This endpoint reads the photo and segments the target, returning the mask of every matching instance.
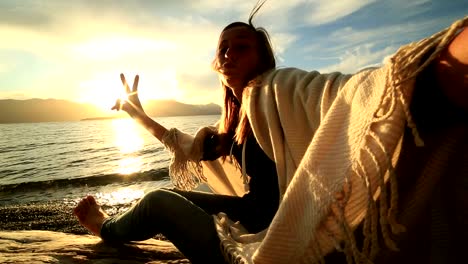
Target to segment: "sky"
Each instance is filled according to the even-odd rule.
[[[195,104],[222,103],[222,96],[217,75],[211,68],[219,35],[224,26],[234,21],[246,21],[257,0],[136,0],[132,1],[110,0],[0,0],[0,99],[54,98],[94,104],[104,109],[109,109],[123,91],[119,76],[123,72],[131,83],[135,74],[140,74],[139,93],[142,100],[157,99],[173,99],[184,103]],[[253,20],[254,25],[264,27],[270,34],[278,67],[293,67],[324,72],[337,71],[352,73],[371,65],[378,65],[402,45],[421,39],[449,26],[454,21],[468,15],[468,4],[466,0],[342,0],[338,1],[322,0],[268,0]]]

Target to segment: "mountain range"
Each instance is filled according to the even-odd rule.
[[[73,121],[115,118],[128,116],[123,112],[111,114],[91,104],[84,104],[71,101],[55,99],[31,99],[23,100],[5,99],[0,101],[0,123],[17,123],[40,122],[50,122]],[[200,115],[215,115],[221,113],[221,108],[218,104],[194,105],[181,103],[174,100],[153,100],[145,103],[145,110],[148,115],[152,117],[173,116]]]

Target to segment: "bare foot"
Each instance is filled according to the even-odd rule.
[[[88,229],[90,231],[97,236],[100,236],[101,227],[104,221],[109,217],[101,208],[97,203],[93,196],[88,196],[83,198],[75,208],[74,213],[77,217],[81,225]]]

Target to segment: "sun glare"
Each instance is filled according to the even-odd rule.
[[[109,110],[114,106],[117,99],[126,99],[125,91],[118,74],[124,73],[128,82],[130,87],[132,87],[134,77],[137,73],[141,77],[138,89],[139,97],[140,101],[144,104],[149,100],[156,99],[176,99],[180,94],[178,87],[176,69],[172,66],[166,64],[162,65],[155,65],[152,60],[150,65],[143,63],[135,65],[135,61],[128,61],[129,56],[133,58],[149,53],[153,54],[157,52],[162,54],[166,54],[175,47],[174,43],[162,40],[144,39],[132,37],[117,37],[110,35],[96,39],[92,39],[77,45],[72,49],[78,58],[91,58],[100,61],[104,71],[87,77],[79,86],[81,93],[79,101],[93,104],[104,110]],[[116,69],[116,65],[123,65],[127,68],[120,69]],[[150,87],[145,87],[148,83]]]
[[[140,81],[138,87],[138,96],[143,106],[148,100],[169,99],[176,99],[182,97],[182,92],[179,90],[176,69],[166,68],[153,71],[129,72],[124,72],[125,76],[130,87],[132,87],[135,74],[140,74]],[[79,102],[90,103],[98,107],[102,110],[110,110],[115,104],[117,99],[126,100],[127,95],[120,79],[118,70],[107,73],[102,73],[80,83],[81,96],[79,96]]]
[[[94,77],[93,79],[81,82],[80,85],[81,95],[79,101],[92,104],[98,107],[103,110],[110,110],[114,105],[117,99],[126,99],[126,96],[124,88],[120,80],[118,73],[113,73],[111,74],[104,74]]]

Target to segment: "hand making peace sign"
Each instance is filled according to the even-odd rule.
[[[112,108],[112,110],[123,110],[129,114],[132,117],[138,114],[144,113],[144,111],[138,96],[138,89],[139,75],[136,75],[134,79],[133,85],[131,90],[125,78],[124,74],[120,74],[121,81],[124,86],[127,98],[125,99],[117,99],[116,103]]]

